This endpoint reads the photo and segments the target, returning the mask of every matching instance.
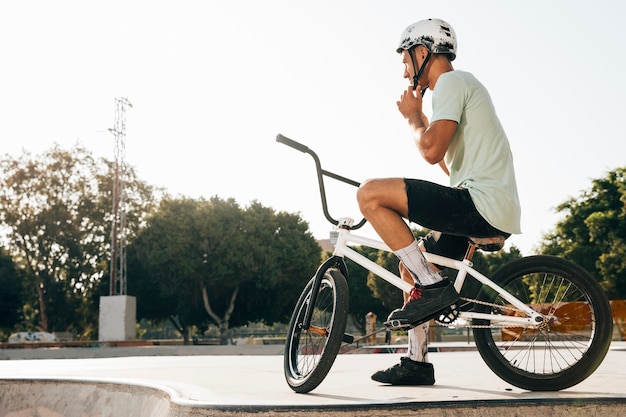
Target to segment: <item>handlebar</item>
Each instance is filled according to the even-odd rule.
[[[321,168],[321,163],[319,158],[315,152],[306,146],[298,142],[286,137],[279,133],[276,138],[277,142],[282,143],[299,151],[311,155],[315,163],[323,211],[326,218],[330,223],[336,226],[340,223],[329,214],[324,183],[324,176],[326,176],[347,184],[357,187],[359,187],[361,183],[328,171]],[[354,230],[360,228],[366,223],[366,219],[364,217],[360,222],[349,227],[349,229]]]
[[[302,144],[284,136],[282,134],[278,134],[276,138],[276,141],[284,144],[291,147],[304,153],[311,153],[314,155],[316,154],[306,146]]]

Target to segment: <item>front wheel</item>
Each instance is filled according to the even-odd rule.
[[[543,315],[544,321],[541,325],[530,327],[498,327],[493,321],[476,319],[472,322],[476,346],[489,368],[506,382],[523,389],[538,391],[557,391],[576,385],[592,374],[601,363],[607,353],[612,337],[612,314],[606,295],[592,275],[574,263],[564,259],[548,256],[532,256],[513,261],[505,265],[494,274],[493,281],[524,303]],[[489,289],[483,289],[478,297],[477,311],[494,314],[522,315],[497,293]]]
[[[347,321],[348,311],[348,286],[345,276],[337,269],[331,268],[324,272],[315,302],[312,318],[309,328],[303,328],[303,323],[306,311],[311,299],[315,277],[310,280],[303,291],[295,307],[289,327],[284,354],[284,370],[287,383],[297,393],[307,393],[314,389],[323,381],[333,364],[342,342]]]

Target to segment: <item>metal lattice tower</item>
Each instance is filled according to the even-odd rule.
[[[111,252],[110,283],[110,295],[126,295],[127,289],[126,246],[126,194],[125,190],[126,170],[125,142],[126,134],[126,107],[133,108],[127,98],[115,98],[115,127],[108,130],[115,136],[115,144],[114,148],[115,156],[115,177],[114,177],[112,198],[113,202],[112,213]]]

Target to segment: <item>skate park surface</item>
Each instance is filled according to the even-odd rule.
[[[402,353],[360,353],[339,355],[328,375],[318,388],[308,394],[296,394],[286,384],[283,374],[282,346],[176,346],[37,349],[0,349],[0,417],[75,417],[135,416],[139,417],[234,416],[404,416],[418,413],[422,416],[519,416],[544,414],[552,417],[569,416],[623,416],[626,409],[626,342],[613,342],[604,362],[589,378],[574,387],[556,392],[531,392],[514,387],[493,374],[470,344],[433,344],[429,358],[435,368],[436,385],[427,387],[403,387],[382,385],[369,379],[372,373],[398,363]]]

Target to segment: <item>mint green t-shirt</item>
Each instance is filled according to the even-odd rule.
[[[445,161],[450,171],[450,186],[468,189],[479,213],[494,227],[502,231],[514,234],[521,233],[520,221],[521,211],[518,195],[512,155],[507,137],[497,116],[489,94],[486,89],[471,73],[455,70],[442,74],[437,81],[432,96],[433,114],[431,120],[452,120],[458,123],[455,135],[445,155]]]

